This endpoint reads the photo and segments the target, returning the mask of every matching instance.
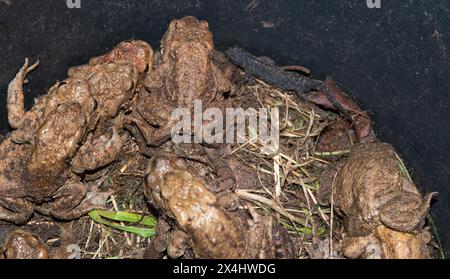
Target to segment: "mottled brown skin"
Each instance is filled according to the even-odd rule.
[[[358,258],[371,259],[426,259],[430,258],[429,250],[427,245],[430,241],[430,234],[425,230],[418,234],[414,234],[401,232],[390,229],[382,225],[380,225],[373,230],[372,234],[364,237],[350,237],[345,239],[343,245],[343,253],[348,258],[354,259]]]
[[[344,247],[344,256],[351,258],[428,258],[427,242],[426,231],[423,227],[430,206],[430,202],[435,193],[429,193],[422,199],[416,187],[403,176],[400,171],[399,161],[391,145],[376,143],[370,144],[356,145],[347,161],[339,171],[336,179],[334,199],[336,209],[344,218],[346,229],[346,237]]]
[[[126,122],[137,126],[140,133],[137,137],[142,136],[148,146],[157,147],[171,139],[172,130],[178,121],[172,118],[172,112],[179,108],[188,109],[193,117],[194,101],[202,101],[203,109],[214,107],[224,111],[228,104],[223,94],[231,91],[231,84],[223,72],[213,61],[214,51],[213,35],[209,30],[208,22],[200,21],[192,17],[185,17],[171,22],[168,30],[162,40],[161,50],[162,56],[155,69],[149,71],[145,81],[146,90],[141,90],[135,100],[134,110]],[[218,192],[231,189],[236,182],[222,155],[212,150],[206,151],[208,158],[214,163],[214,169],[220,181],[219,186],[214,188],[214,192]],[[220,145],[209,145],[202,143],[207,146],[221,149]],[[202,125],[208,125],[205,121]],[[128,130],[133,131],[134,127]]]
[[[203,101],[203,108],[223,106],[223,93],[231,91],[231,86],[224,74],[213,62],[214,47],[212,35],[208,28],[208,22],[200,21],[192,17],[187,17],[172,21],[162,41],[162,60],[157,67],[149,72],[145,82],[146,90],[140,92],[136,101],[136,108],[129,121],[136,124],[144,137],[148,145],[157,146],[169,140],[171,135],[171,131],[176,122],[170,118],[174,109],[181,108],[193,109],[194,100],[199,100]]]
[[[175,220],[180,231],[175,231],[169,240],[168,255],[174,258],[178,258],[183,256],[187,247],[190,246],[196,258],[275,258],[280,255],[281,246],[288,246],[286,243],[287,239],[281,237],[282,231],[271,216],[262,216],[253,211],[252,213],[253,219],[249,219],[244,215],[237,212],[229,212],[220,207],[217,196],[208,190],[204,182],[187,171],[182,161],[169,157],[158,157],[153,160],[150,172],[146,179],[145,194],[154,206],[163,211],[171,218]],[[292,256],[291,252],[285,255]]]
[[[21,230],[11,230],[5,237],[3,244],[0,248],[0,259],[49,259],[49,253],[48,248],[42,240],[35,235],[29,232]]]
[[[97,193],[97,189],[89,185],[83,185],[70,169],[77,173],[98,169],[109,164],[117,158],[124,140],[119,134],[120,108],[132,98],[138,81],[143,73],[138,70],[151,58],[141,54],[151,52],[150,46],[138,41],[119,45],[111,53],[122,53],[118,51],[126,46],[128,55],[111,55],[112,61],[97,59],[97,63],[76,67],[69,70],[69,78],[51,88],[48,94],[39,98],[33,108],[27,113],[24,109],[24,99],[23,84],[25,76],[38,65],[29,66],[28,60],[11,83],[8,92],[8,104],[9,122],[14,130],[10,138],[2,143],[0,147],[0,211],[0,219],[20,224],[27,222],[35,211],[61,219],[76,219],[97,208],[102,208],[109,193]],[[131,52],[133,44],[137,48]]]
[[[235,224],[231,218],[216,205],[217,201],[216,196],[206,188],[201,180],[197,179],[189,173],[184,170],[184,166],[182,161],[169,158],[157,158],[152,162],[153,167],[146,179],[146,183],[145,194],[152,202],[155,207],[162,210],[170,217],[176,221],[179,228],[184,231],[186,236],[190,235],[192,242],[192,248],[197,257],[204,258],[240,258],[244,257],[243,252],[245,245],[243,236],[235,229],[240,224]],[[169,247],[168,251],[178,251],[180,248]],[[172,237],[170,243],[183,243],[184,241],[176,241]],[[180,252],[176,254],[184,254]]]
[[[114,138],[103,136],[108,133],[104,130],[111,125],[111,120],[117,117],[121,108],[133,97],[138,81],[149,66],[153,52],[149,45],[141,41],[123,42],[106,55],[92,59],[89,64],[71,68],[68,72],[68,78],[62,82],[59,82],[50,89],[47,95],[42,96],[36,100],[36,103],[30,111],[24,111],[24,96],[23,85],[26,75],[36,68],[38,64],[30,66],[28,60],[10,84],[8,91],[8,117],[10,125],[13,130],[11,137],[12,141],[19,144],[27,143],[34,144],[36,131],[45,121],[49,114],[53,112],[59,105],[74,102],[81,104],[82,113],[86,120],[86,134],[81,138],[80,146],[88,138],[85,149],[87,152],[89,147],[95,146],[92,152],[96,154],[97,169],[111,163],[111,154],[101,154],[97,152],[102,144],[109,151],[108,145],[115,144],[114,150],[119,151],[122,142],[118,141],[114,133],[110,133]],[[92,169],[92,161],[85,169]],[[83,169],[83,166],[74,166],[74,168]],[[91,141],[95,140],[95,144]]]
[[[136,66],[127,61],[120,60],[118,61],[113,61],[102,64],[86,65],[69,69],[69,78],[82,80],[88,82],[90,91],[90,95],[95,101],[97,105],[96,111],[101,122],[117,116],[122,106],[132,98],[137,84],[141,74]]]
[[[81,174],[87,171],[92,171],[108,165],[117,159],[125,139],[124,135],[121,135],[122,125],[122,118],[121,109],[131,101],[138,87],[138,83],[142,76],[153,64],[153,50],[146,42],[135,40],[121,43],[107,54],[97,57],[91,59],[88,65],[74,67],[69,70],[69,76],[73,79],[87,80],[90,88],[90,96],[94,99],[97,106],[95,112],[96,120],[89,126],[92,130],[87,134],[87,138],[80,150],[72,162],[72,170],[77,173]]]
[[[121,135],[122,125],[122,114],[112,121],[110,127],[103,129],[101,134],[97,135],[93,133],[89,133],[85,142],[76,153],[71,162],[71,169],[74,173],[81,174],[85,173],[87,171],[94,171],[110,164],[116,160],[122,149],[122,147],[126,140],[126,135]]]
[[[88,192],[88,187],[80,183],[78,179],[69,171],[68,161],[77,151],[77,144],[84,133],[86,120],[81,112],[81,106],[77,103],[59,105],[48,117],[46,122],[42,125],[36,133],[36,137],[34,145],[13,143],[11,139],[5,140],[0,146],[0,220],[23,224],[29,220],[35,210],[60,219],[73,219],[81,217],[91,210],[102,207],[106,199],[111,193],[96,194],[96,188]]]
[[[89,63],[90,65],[94,65],[107,63],[113,61],[121,61],[132,62],[132,64],[136,65],[139,72],[142,73],[146,72],[148,69],[153,67],[153,50],[148,43],[138,40],[133,40],[127,41],[121,43],[110,52],[102,56],[96,57],[91,59]]]
[[[36,100],[36,104],[28,113],[25,109],[25,102],[23,86],[27,74],[28,74],[38,67],[39,61],[32,65],[31,66],[28,59],[26,59],[24,64],[15,77],[9,84],[7,94],[7,105],[8,121],[12,131],[10,136],[13,141],[19,143],[25,143],[32,142],[34,138],[33,137],[39,123],[39,119],[43,112],[45,105],[44,97]]]

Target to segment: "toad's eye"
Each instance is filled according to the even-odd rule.
[[[68,84],[66,81],[64,81],[60,82],[57,86],[57,88],[60,88]]]
[[[98,102],[95,100],[93,102],[93,109],[94,111],[97,110],[98,106]]]

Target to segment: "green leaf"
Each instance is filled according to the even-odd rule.
[[[156,235],[155,229],[157,222],[156,218],[149,216],[144,216],[139,214],[128,212],[117,212],[97,210],[89,213],[90,218],[96,222],[113,228],[135,234],[141,237],[146,238],[150,238]],[[147,227],[136,227],[132,226],[122,225],[116,222],[126,222],[145,226]]]
[[[284,223],[283,224],[283,225],[286,229],[300,233],[302,233],[308,235],[312,235],[312,228],[306,227],[295,227],[291,225]],[[326,233],[326,229],[322,227],[319,227],[317,230],[317,235],[320,236],[324,235]]]

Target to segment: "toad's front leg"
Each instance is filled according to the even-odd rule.
[[[383,252],[382,245],[379,240],[375,235],[371,233],[367,236],[359,237],[345,237],[343,244],[343,253],[346,258],[353,259],[361,258],[364,259],[381,259],[386,258]]]
[[[99,193],[96,185],[88,185],[75,181],[69,181],[64,186],[60,188],[54,198],[54,201],[43,206],[36,208],[36,211],[49,216],[62,220],[71,220],[78,219],[94,210],[105,208],[107,199],[114,193],[110,191]]]
[[[170,234],[169,241],[167,249],[167,253],[170,259],[177,259],[183,257],[190,246],[190,240],[189,235],[184,232],[180,230],[175,230]]]
[[[7,98],[7,103],[8,117],[9,125],[14,129],[18,129],[22,127],[25,119],[25,114],[26,114],[24,102],[24,93],[23,86],[26,75],[35,69],[39,65],[39,61],[34,64],[30,66],[28,58],[27,58],[23,66],[16,75],[9,85],[8,89]]]
[[[23,85],[25,81],[26,75],[35,69],[39,65],[39,61],[30,66],[27,58],[23,67],[19,71],[9,85],[7,95],[7,104],[8,120],[9,124],[12,129],[19,129],[25,126],[32,126],[34,120],[30,116],[25,110]],[[30,142],[32,137],[28,131],[17,130],[12,132],[11,137],[14,142],[22,143],[25,142]]]
[[[154,147],[158,147],[171,139],[172,130],[172,126],[168,124],[158,127],[156,127],[147,122],[139,113],[133,112],[127,119],[126,121],[128,125],[135,125],[139,131],[141,136],[145,139],[146,145]]]
[[[95,171],[108,165],[115,161],[121,152],[126,137],[121,135],[119,131],[122,125],[120,119],[115,119],[112,129],[112,136],[102,135],[93,139],[91,134],[87,141],[79,150],[71,163],[71,168],[74,173],[82,174],[86,171]]]

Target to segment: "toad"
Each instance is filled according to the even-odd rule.
[[[9,231],[4,240],[3,244],[0,248],[0,259],[49,259],[49,252],[47,247],[41,239],[35,235],[23,230],[16,230]]]
[[[214,51],[213,35],[209,30],[208,22],[198,20],[193,17],[186,17],[171,22],[167,31],[162,40],[161,50],[162,56],[156,67],[147,74],[145,82],[145,90],[141,90],[135,100],[135,108],[126,121],[127,126],[131,124],[137,126],[139,135],[135,131],[135,127],[128,128],[136,138],[143,138],[146,146],[158,147],[167,142],[171,139],[173,129],[179,120],[171,117],[175,109],[188,109],[193,116],[194,102],[201,101],[202,109],[216,108],[224,112],[228,102],[225,98],[225,94],[231,91],[231,84],[223,72],[213,61]],[[214,147],[205,151],[211,162],[215,162],[214,169],[220,181],[218,186],[213,190],[217,192],[229,190],[235,182],[234,178],[229,167],[223,159],[224,155],[219,149],[224,145],[202,142],[203,146]],[[187,136],[191,136],[188,131],[183,131]],[[204,121],[201,125],[207,125],[208,121]]]
[[[117,159],[127,135],[121,133],[123,124],[123,114],[120,110],[129,103],[137,90],[141,77],[152,65],[153,50],[147,43],[137,40],[122,42],[107,54],[91,59],[88,65],[73,67],[68,71],[70,81],[75,80],[87,81],[90,91],[90,97],[95,101],[96,107],[89,125],[90,130],[83,144],[73,160],[71,165],[72,171],[81,174],[87,171],[93,171],[108,165]]]
[[[107,54],[94,58],[86,65],[73,67],[69,70],[67,79],[54,85],[47,94],[37,99],[35,104],[29,112],[24,110],[24,96],[23,85],[26,75],[36,68],[38,63],[30,66],[28,59],[9,86],[8,91],[8,117],[10,125],[13,130],[11,134],[11,140],[15,143],[22,144],[26,143],[34,144],[36,131],[44,123],[46,118],[60,105],[73,102],[81,106],[81,113],[85,119],[85,135],[76,143],[83,147],[72,165],[74,171],[78,173],[103,167],[115,160],[123,145],[123,137],[118,135],[121,125],[116,125],[121,119],[120,110],[133,96],[139,79],[150,66],[153,51],[147,43],[140,41],[127,41],[120,44]],[[89,162],[82,166],[81,162]]]
[[[96,111],[101,121],[114,118],[118,115],[121,108],[131,100],[138,86],[138,81],[147,70],[153,66],[153,50],[147,43],[137,40],[133,41],[126,41],[121,43],[108,53],[102,56],[91,58],[89,64],[70,68],[68,74],[70,79],[87,81],[89,85],[91,97],[95,100],[97,107]]]
[[[187,247],[191,248],[195,257],[200,258],[263,258],[292,257],[292,251],[286,231],[276,223],[272,216],[263,216],[252,210],[250,212],[253,218],[249,218],[246,212],[230,212],[220,206],[217,196],[210,191],[202,180],[187,171],[184,161],[166,156],[160,156],[153,159],[150,166],[150,171],[146,178],[145,194],[154,207],[163,211],[170,218],[175,221],[179,230],[175,230],[170,236],[167,251],[169,258],[179,258],[185,255]]]
[[[372,143],[370,144],[359,144],[354,147],[347,161],[338,172],[335,183],[334,201],[337,212],[343,217],[346,230],[346,236],[344,240],[344,255],[349,258],[382,258],[386,259],[399,258],[429,258],[427,244],[430,240],[429,234],[424,227],[426,217],[430,207],[431,200],[438,193],[429,193],[422,198],[415,185],[402,175],[398,158],[392,146],[380,143]]]
[[[83,114],[81,105],[77,103],[61,104],[49,115],[44,123],[36,132],[34,144],[15,144],[11,138],[6,139],[0,146],[0,220],[21,224],[27,223],[35,210],[41,213],[61,219],[76,219],[95,209],[103,208],[107,198],[112,192],[98,193],[96,187],[82,184],[69,170],[68,164],[78,149],[78,144],[83,136],[86,128],[86,119]]]
[[[181,19],[172,21],[167,32],[163,37],[161,48],[162,56],[161,61],[154,69],[149,72],[145,81],[146,90],[141,91],[136,100],[136,109],[128,121],[136,124],[149,146],[158,146],[170,139],[172,130],[177,121],[172,118],[172,112],[178,108],[193,110],[195,101],[202,101],[203,108],[216,107],[222,108],[224,104],[224,93],[231,92],[231,85],[225,75],[213,61],[214,47],[213,38],[207,22],[198,20],[192,17],[185,17]]]
[[[151,47],[138,41],[122,43],[111,52],[119,54],[111,57],[118,60],[76,67],[69,71],[69,78],[53,87],[47,95],[40,97],[30,111],[25,111],[23,85],[25,76],[38,65],[29,66],[28,59],[8,88],[8,119],[14,130],[10,138],[4,141],[0,147],[0,219],[20,224],[26,223],[35,211],[61,219],[76,219],[97,208],[102,208],[110,192],[98,193],[96,187],[80,183],[80,179],[69,168],[78,173],[104,166],[112,162],[120,152],[123,141],[118,131],[121,124],[119,111],[123,104],[131,98],[141,75],[140,70],[151,52]],[[129,51],[133,45],[144,51]],[[112,123],[112,132],[108,132]],[[117,51],[124,48],[128,51]]]

